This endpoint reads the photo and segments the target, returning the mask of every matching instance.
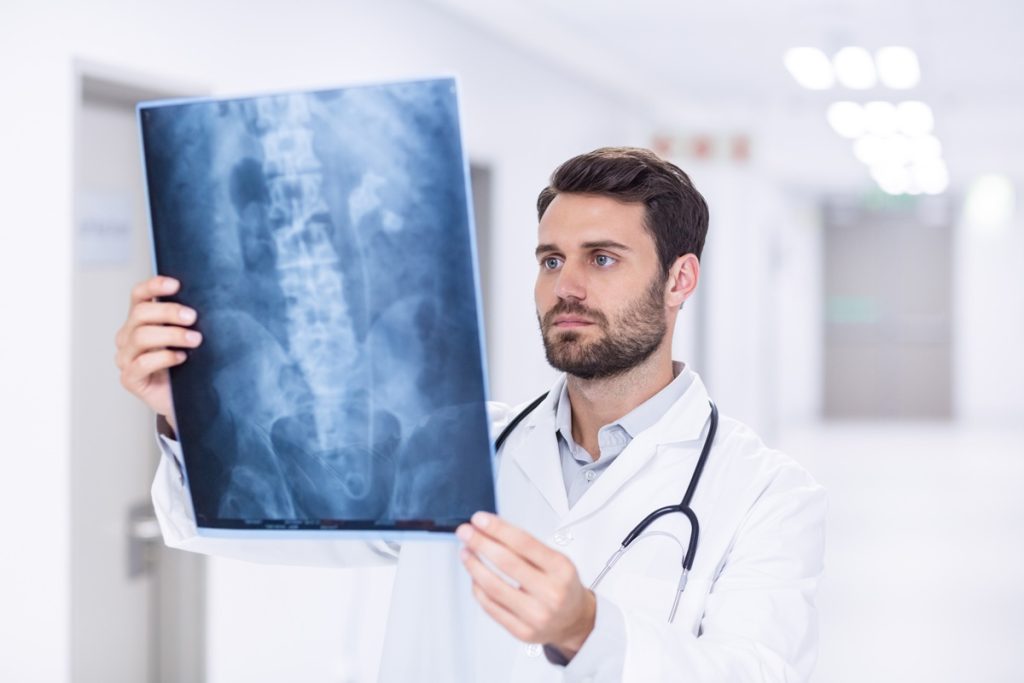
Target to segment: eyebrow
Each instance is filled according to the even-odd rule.
[[[611,249],[619,251],[632,251],[632,249],[621,243],[611,240],[600,240],[581,243],[581,247],[585,249]],[[534,253],[539,256],[540,254],[560,250],[555,244],[539,244]]]

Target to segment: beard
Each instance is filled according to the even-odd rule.
[[[600,311],[587,307],[575,300],[561,300],[542,317],[538,314],[547,360],[552,367],[584,380],[608,378],[623,374],[648,359],[661,344],[666,334],[667,323],[663,299],[663,283],[659,277],[655,277],[642,295],[626,306],[623,312],[612,321]],[[565,314],[585,316],[605,333],[600,338],[588,342],[580,332],[571,330],[559,331],[554,326],[554,318]]]

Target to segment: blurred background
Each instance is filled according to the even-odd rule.
[[[112,340],[127,311],[129,286],[151,272],[134,107],[139,99],[238,94],[444,74],[460,77],[464,135],[472,169],[492,392],[495,399],[516,404],[542,392],[554,377],[543,358],[533,307],[535,196],[555,166],[570,156],[603,145],[649,146],[686,169],[709,201],[712,216],[699,294],[679,320],[676,356],[695,367],[722,408],[801,461],[830,491],[827,567],[819,598],[822,643],[815,681],[1019,681],[1024,679],[1024,543],[1024,221],[1016,199],[1024,179],[1024,41],[1024,4],[1006,0],[912,2],[908,0],[779,0],[773,3],[574,0],[513,2],[292,0],[6,2],[0,9],[0,314],[3,551],[0,563],[0,679],[15,682],[374,681],[389,596],[390,570],[268,567],[162,550],[146,499],[157,456],[150,415],[119,387]]]

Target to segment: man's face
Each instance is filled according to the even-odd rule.
[[[608,377],[623,373],[650,357],[665,337],[667,328],[665,284],[653,239],[643,225],[645,210],[642,203],[624,203],[603,196],[565,193],[555,196],[540,222],[537,255],[539,270],[535,288],[537,311],[548,361],[555,368],[584,379]]]

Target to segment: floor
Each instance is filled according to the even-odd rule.
[[[820,592],[821,648],[815,681],[825,683],[910,681],[1010,683],[1024,680],[1024,448],[1024,423],[1020,431],[969,430],[946,425],[852,424],[791,430],[782,435],[781,446],[805,465],[829,491],[830,502],[826,575]]]

